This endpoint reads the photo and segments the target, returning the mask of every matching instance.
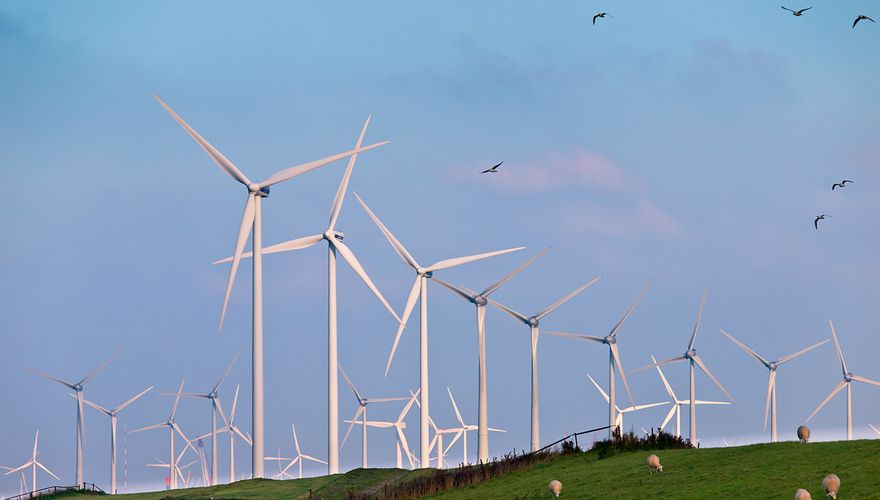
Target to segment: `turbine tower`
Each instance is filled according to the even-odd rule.
[[[530,329],[531,345],[531,435],[530,446],[531,451],[536,451],[540,448],[539,421],[538,379],[537,366],[537,349],[540,332],[539,327],[540,321],[559,307],[587,288],[599,281],[602,276],[597,276],[533,316],[527,316],[518,312],[491,299],[487,300],[492,304],[513,318],[523,323]]]
[[[115,359],[116,353],[103,363],[76,383],[69,382],[37,370],[30,370],[35,374],[57,382],[74,391],[77,402],[76,411],[76,460],[75,471],[76,485],[81,488],[83,484],[83,445],[85,429],[84,426],[84,414],[83,410],[84,398],[83,388],[86,383],[93,379],[96,375],[110,364]]]
[[[674,415],[676,419],[675,437],[681,437],[681,405],[690,405],[690,400],[682,400],[677,398],[660,367],[656,365],[656,360],[652,354],[651,358],[668,394],[672,398],[670,402],[673,406],[667,414],[660,426],[658,430],[663,430]],[[713,401],[695,400],[695,405],[729,405],[731,402],[721,402]]]
[[[83,399],[83,402],[95,409],[109,416],[111,428],[111,486],[110,488],[111,494],[117,494],[117,489],[116,485],[117,463],[117,413],[153,389],[152,385],[138,394],[113,409],[109,410],[90,401]]]
[[[192,128],[166,104],[159,97],[153,96],[204,150],[225,173],[246,187],[248,194],[237,236],[220,319],[220,328],[222,328],[236,273],[249,235],[253,230],[252,305],[252,418],[253,436],[252,463],[253,477],[261,479],[264,475],[264,403],[262,297],[262,229],[261,200],[269,195],[270,187],[346,157],[384,145],[387,141],[360,148],[280,170],[261,182],[253,182],[230,161]]]
[[[518,247],[475,255],[442,260],[426,267],[420,266],[408,251],[380,220],[359,196],[355,193],[359,202],[384,235],[400,258],[415,271],[416,277],[410,291],[385,370],[386,377],[390,368],[397,346],[417,299],[420,303],[420,467],[425,468],[429,467],[429,414],[428,363],[427,279],[432,278],[434,272],[455,267],[475,261],[524,249],[526,247]]]
[[[489,287],[478,293],[466,288],[456,286],[437,278],[433,278],[435,282],[447,288],[465,300],[475,305],[476,309],[478,351],[478,462],[487,464],[489,457],[489,439],[486,372],[487,374],[486,357],[485,310],[488,303],[488,296],[547,252],[549,249],[545,249],[509,273]]]
[[[852,382],[857,381],[880,386],[880,382],[865,378],[848,371],[836,333],[832,321],[828,320],[834,342],[842,369],[843,379],[809,416],[806,421],[810,421],[822,407],[826,404],[839,392],[846,386],[847,391],[847,440],[853,440],[852,425]]]
[[[692,445],[697,446],[696,415],[695,371],[697,365],[721,390],[732,402],[733,398],[718,380],[710,371],[698,354],[695,348],[695,342],[709,289],[706,289],[702,298],[687,350],[683,355],[678,356],[664,360],[658,363],[639,368],[634,371],[641,371],[656,366],[661,366],[670,363],[684,361],[688,361],[690,369],[690,395],[689,402],[690,432],[689,439]]]
[[[180,401],[184,384],[184,381],[182,381],[176,394],[175,400],[169,417],[166,421],[134,430],[130,433],[136,433],[149,430],[165,428],[169,430],[170,443],[169,464],[169,469],[170,485],[171,489],[177,489],[177,476],[173,473],[176,469],[178,460],[175,454],[175,441],[174,437],[176,432],[184,441],[185,445],[181,454],[181,457],[187,449],[192,447],[189,439],[187,438],[174,418]]]
[[[777,423],[776,400],[776,374],[778,367],[784,363],[828,342],[829,338],[820,342],[774,361],[768,361],[753,350],[735,338],[729,333],[722,329],[721,332],[739,347],[750,355],[769,370],[769,376],[765,408],[764,423],[764,429],[766,432],[768,419],[768,413],[771,421],[771,442],[777,442]]]
[[[36,430],[33,452],[31,458],[26,462],[18,467],[7,470],[6,475],[12,474],[17,472],[22,473],[26,468],[31,467],[32,469],[32,481],[31,486],[33,491],[37,491],[36,480],[36,471],[38,467],[54,477],[60,481],[58,477],[45,466],[37,460],[38,450],[38,444],[39,430]],[[24,478],[23,473],[20,477]]]
[[[367,405],[373,403],[400,401],[411,399],[406,397],[384,398],[363,398],[341,366],[338,367],[340,371],[358,402],[358,408],[354,416],[351,420],[344,421],[350,424],[342,442],[343,447],[359,416],[363,416],[362,427],[362,467],[366,469],[368,467],[367,436]]]
[[[617,333],[645,295],[649,289],[653,280],[650,280],[643,289],[620,320],[613,326],[609,334],[603,337],[561,332],[546,331],[546,334],[596,342],[606,344],[609,348],[609,388],[608,392],[609,408],[609,436],[613,436],[614,430],[618,425],[616,397],[616,388],[615,365],[619,372],[632,405],[634,404],[631,392],[624,371],[617,343]]]

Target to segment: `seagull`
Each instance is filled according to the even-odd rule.
[[[853,183],[853,181],[846,179],[845,179],[839,183],[834,183],[832,186],[832,192],[835,188],[839,187],[841,188],[845,187],[846,183]]]
[[[597,18],[613,17],[604,12],[600,12],[593,16],[592,22],[594,26],[596,23]]]
[[[783,10],[790,11],[795,16],[802,16],[804,12],[813,8],[812,6],[807,8],[801,9],[796,11],[785,7],[786,6],[781,6]]]
[[[814,224],[815,228],[818,229],[818,222],[819,220],[823,220],[827,217],[828,218],[833,218],[832,216],[825,214],[823,214],[815,217]]]
[[[873,19],[867,16],[863,15],[859,15],[854,21],[852,27],[853,28],[855,28],[858,22],[862,20],[868,20],[872,22],[876,22]]]
[[[492,167],[481,172],[480,171],[481,174],[490,173],[498,173],[498,169],[503,163],[503,161],[502,161]]]

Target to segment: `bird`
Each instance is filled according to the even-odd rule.
[[[596,23],[597,18],[613,17],[604,12],[601,12],[594,15],[592,20],[592,24],[595,25]]]
[[[872,22],[876,22],[873,19],[867,16],[863,15],[859,15],[854,21],[852,27],[853,28],[855,28],[858,22],[862,20],[868,20]]]
[[[812,6],[807,8],[801,9],[796,11],[785,7],[786,6],[781,6],[783,10],[790,11],[795,16],[802,16],[804,12],[813,8]]]
[[[828,218],[833,218],[832,216],[825,214],[823,214],[815,217],[814,224],[815,228],[818,229],[818,222],[819,220],[823,220],[827,217]]]
[[[503,163],[503,161],[502,161],[490,168],[480,172],[481,174],[490,173],[498,173],[498,169]]]
[[[845,179],[839,183],[834,183],[832,186],[832,191],[836,189],[835,188],[839,187],[841,188],[845,187],[846,183],[854,183],[853,181],[846,179]]]

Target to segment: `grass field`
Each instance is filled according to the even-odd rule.
[[[650,474],[645,463],[648,452],[622,453],[600,460],[594,452],[557,456],[548,461],[475,486],[446,491],[432,497],[447,499],[513,499],[552,498],[546,486],[553,479],[561,480],[564,487],[561,498],[594,499],[629,499],[662,498],[688,499],[729,498],[792,499],[797,488],[806,488],[816,500],[826,498],[820,482],[826,473],[836,473],[841,479],[840,499],[880,499],[880,440],[802,444],[793,442],[736,447],[692,450],[682,449],[657,452],[664,467],[664,473]],[[167,492],[121,495],[124,499],[145,500],[168,498],[194,499],[271,498],[308,498],[310,488],[314,498],[344,499],[349,491],[382,497],[385,485],[427,474],[433,474],[433,470],[405,471],[394,469],[357,469],[341,475],[286,481],[255,480],[214,487],[178,490],[170,497]]]

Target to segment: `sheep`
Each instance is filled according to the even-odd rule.
[[[562,484],[560,481],[556,480],[552,480],[549,484],[549,488],[552,494],[554,494],[557,499],[560,495],[562,490]]]
[[[795,496],[795,500],[811,500],[811,494],[806,490],[802,488],[796,491]]]
[[[802,425],[797,428],[797,435],[799,440],[803,443],[808,443],[810,436],[810,429],[806,426]]]
[[[839,477],[835,474],[828,474],[823,479],[822,484],[826,492],[826,496],[836,500],[840,485],[840,481]]]
[[[661,464],[658,455],[652,454],[647,457],[647,463],[650,469],[650,473],[658,472],[663,472],[663,467]]]

